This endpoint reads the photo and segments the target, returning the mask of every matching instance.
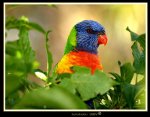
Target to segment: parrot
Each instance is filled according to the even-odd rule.
[[[90,68],[91,72],[93,75],[96,69],[101,70],[103,70],[103,67],[101,63],[100,58],[98,55],[98,50],[99,45],[103,44],[106,45],[108,40],[106,34],[104,27],[98,22],[93,20],[84,20],[74,25],[68,37],[64,51],[64,55],[63,56],[57,64],[55,71],[58,74],[68,73],[70,74],[74,72],[71,68],[74,66],[81,66]]]

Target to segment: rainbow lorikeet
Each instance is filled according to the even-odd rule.
[[[87,67],[91,69],[91,73],[93,74],[96,69],[102,70],[103,68],[99,58],[97,54],[97,48],[98,48],[100,44],[102,44],[106,45],[107,43],[107,37],[105,33],[105,30],[103,26],[97,22],[92,20],[84,20],[84,21],[77,23],[72,29],[68,38],[64,53],[64,55],[57,65],[55,71],[57,74],[68,73],[73,73],[73,71],[71,69],[72,66],[83,66]]]

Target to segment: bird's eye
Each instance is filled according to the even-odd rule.
[[[90,28],[89,28],[85,31],[87,31],[87,33],[91,34],[95,34],[95,31]]]

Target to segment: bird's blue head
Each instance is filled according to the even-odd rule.
[[[76,33],[76,45],[75,49],[81,51],[85,51],[95,54],[97,54],[97,49],[100,44],[102,44],[106,45],[107,41],[107,36],[106,38],[105,30],[103,26],[97,22],[92,20],[85,20],[81,22],[79,22],[79,23],[75,25]]]

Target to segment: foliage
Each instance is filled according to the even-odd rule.
[[[113,108],[127,108],[131,109],[140,108],[144,109],[145,107],[145,34],[137,35],[137,34],[133,32],[127,27],[127,29],[130,33],[131,37],[131,41],[133,41],[133,45],[131,46],[132,52],[134,59],[133,64],[129,62],[122,65],[120,61],[118,62],[120,67],[120,75],[116,73],[111,72],[110,74],[114,77],[114,79],[120,83],[120,85],[118,86],[114,86],[114,90],[109,90],[111,91],[107,92],[110,96],[111,97],[111,101],[106,100],[107,105],[108,104],[106,108],[112,107]],[[134,80],[135,80],[135,84],[132,83],[130,82]],[[140,46],[137,45],[139,44]]]
[[[5,93],[5,105],[6,109],[88,109],[92,108],[97,109],[145,109],[145,45],[145,34],[138,35],[127,28],[131,35],[131,41],[133,41],[132,50],[134,60],[132,64],[132,62],[128,62],[123,64],[119,61],[118,63],[120,68],[120,74],[112,72],[110,74],[97,70],[92,76],[89,69],[84,67],[75,66],[73,67],[74,73],[72,74],[60,74],[62,75],[54,74],[50,74],[52,70],[52,55],[48,48],[49,48],[48,41],[48,35],[50,31],[45,31],[39,24],[29,21],[27,17],[22,16],[19,20],[13,17],[8,17],[6,23],[6,29],[10,30],[16,28],[19,32],[18,39],[15,41],[5,43]],[[35,57],[35,52],[32,48],[30,42],[29,30],[36,30],[42,33],[45,37],[45,46],[47,54],[47,71],[39,70],[39,63]],[[40,85],[36,83],[29,80],[29,74],[36,75],[35,77],[39,78],[45,82],[45,85]],[[134,85],[132,82],[135,80]],[[108,76],[111,75],[112,77]]]
[[[82,109],[86,108],[86,106],[79,98],[74,96],[73,94],[69,92],[64,88],[57,86],[49,89],[45,88],[38,88],[28,93],[26,93],[20,101],[20,102],[15,105],[14,108],[17,109],[23,108],[21,109],[29,108],[33,109],[34,108],[41,108],[48,109],[46,108],[53,109],[74,109],[74,108],[78,109]],[[76,103],[77,102],[79,103]]]
[[[114,85],[117,84],[117,83],[106,75],[106,74],[99,70],[96,71],[94,75],[91,75],[91,73],[90,69],[86,68],[79,67],[75,67],[72,69],[76,72],[73,74],[72,74],[70,78],[65,78],[61,81],[60,85],[71,91],[71,92],[75,94],[75,93],[79,94],[82,100],[85,101],[86,101],[97,96],[99,94],[103,95],[106,92]]]

